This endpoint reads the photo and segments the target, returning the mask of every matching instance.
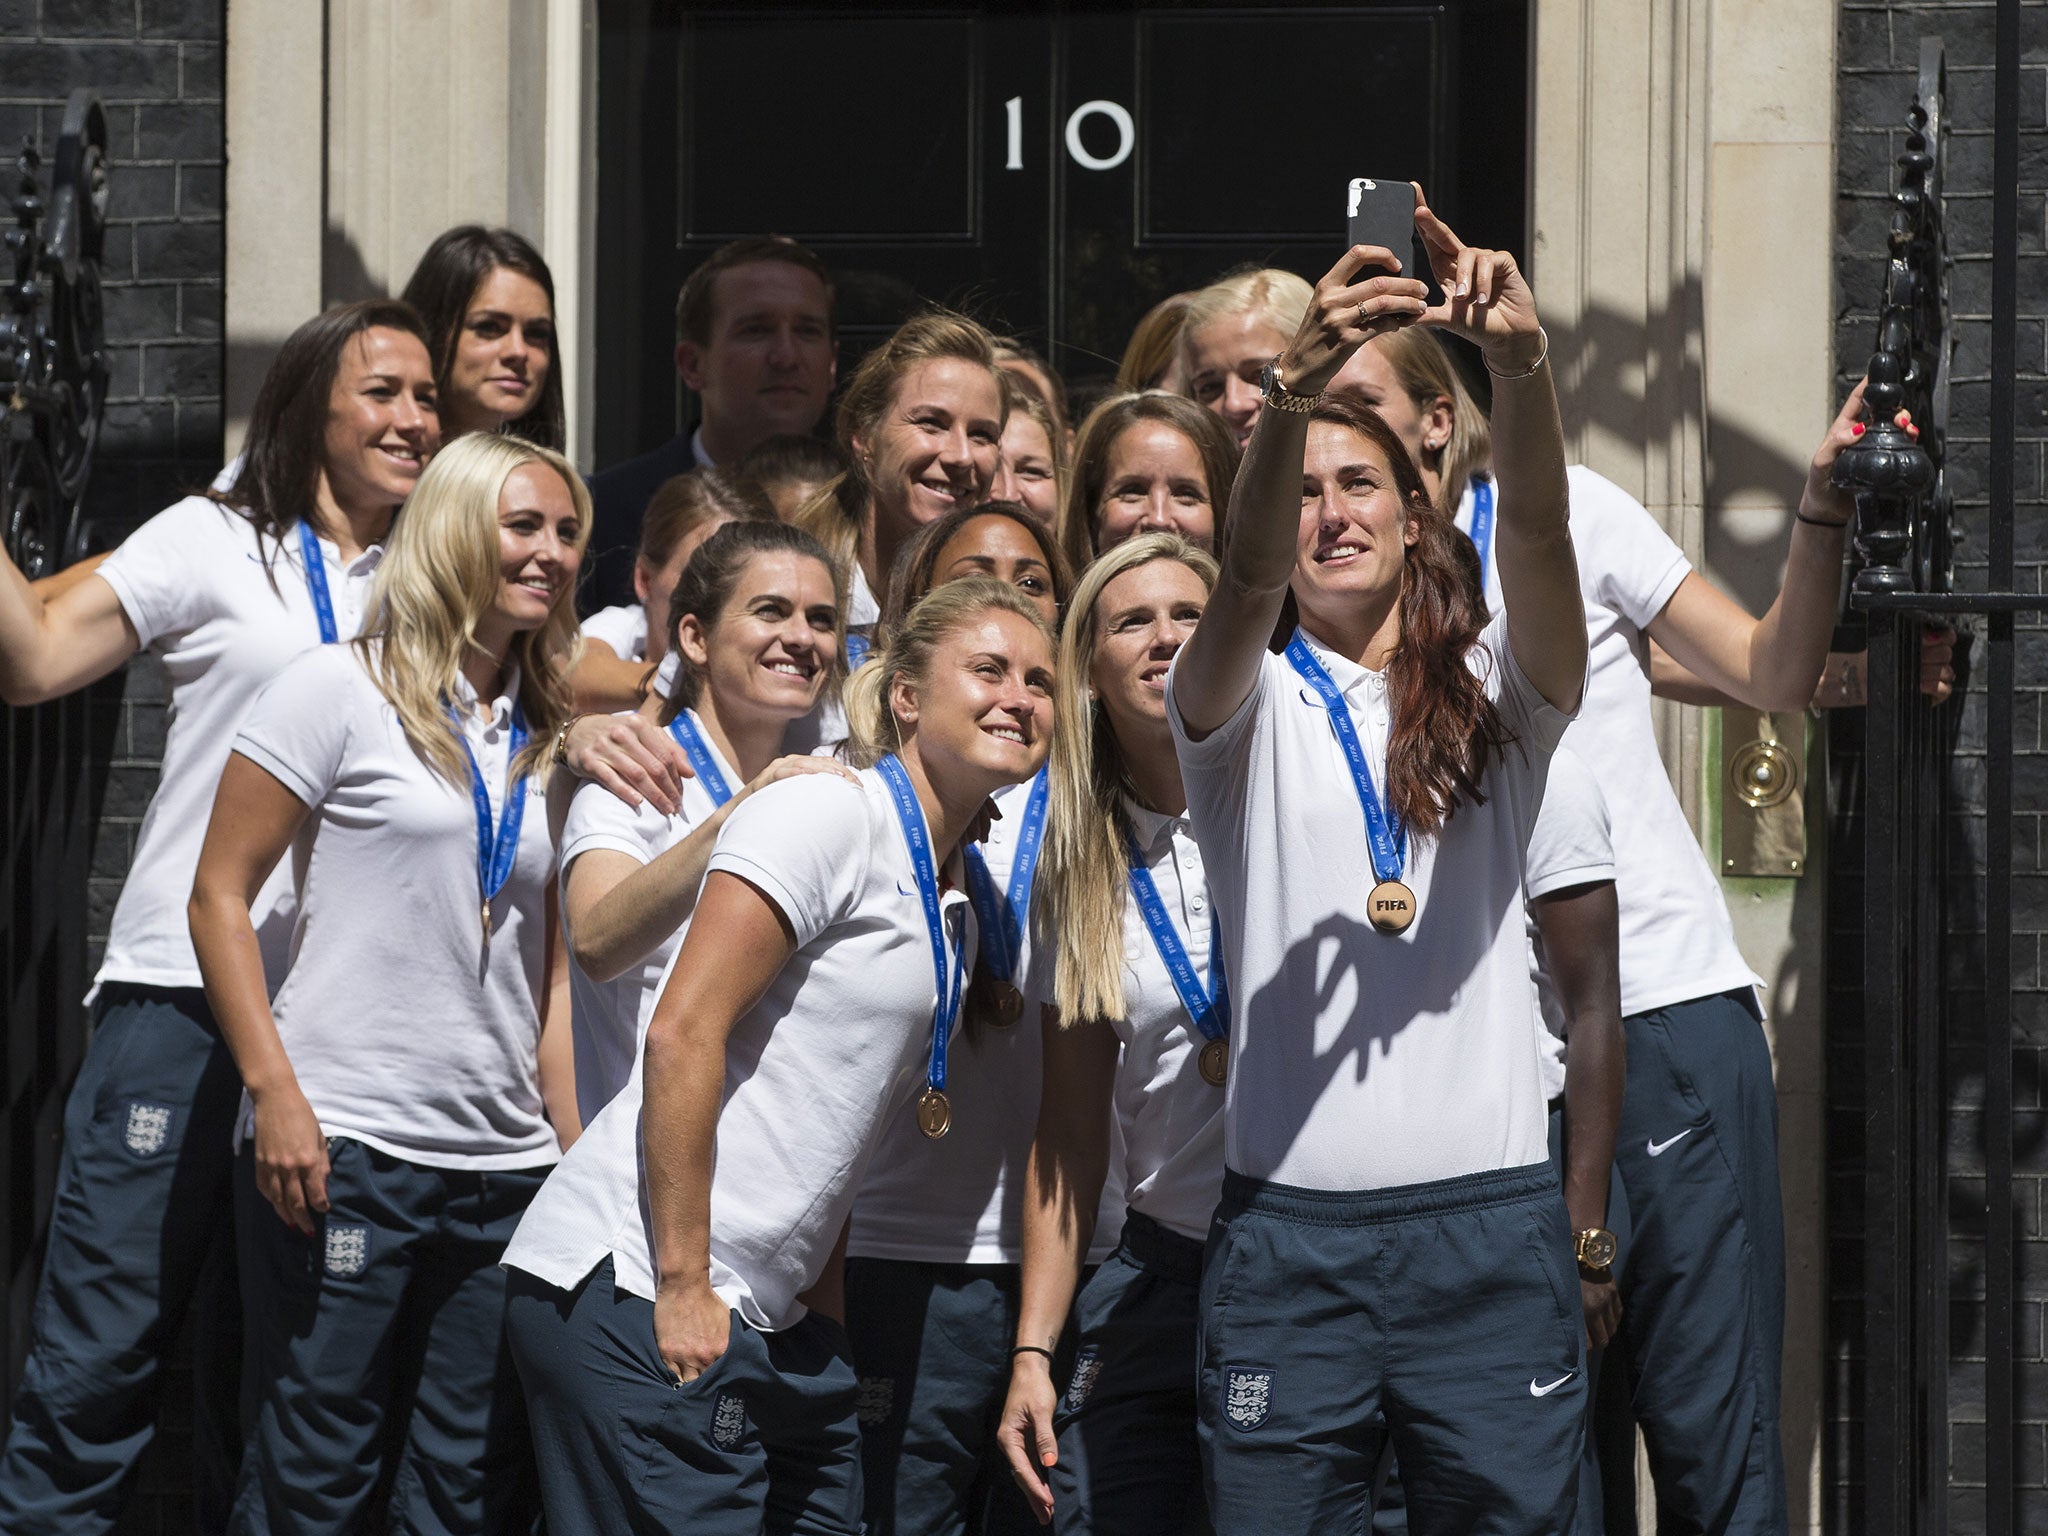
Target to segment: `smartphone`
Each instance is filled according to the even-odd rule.
[[[1416,193],[1409,181],[1354,178],[1349,182],[1347,201],[1347,244],[1377,246],[1389,250],[1404,263],[1401,275],[1429,281],[1428,273],[1417,264],[1415,224]],[[1353,280],[1361,281],[1386,271],[1378,266],[1362,267]]]

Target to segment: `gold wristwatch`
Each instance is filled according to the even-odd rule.
[[[1575,1252],[1578,1265],[1587,1278],[1602,1281],[1611,1279],[1611,1267],[1618,1253],[1618,1243],[1612,1233],[1603,1228],[1595,1227],[1578,1231],[1575,1235]]]
[[[1304,415],[1313,411],[1321,398],[1320,392],[1310,395],[1289,391],[1278,367],[1279,360],[1277,356],[1262,367],[1260,378],[1261,393],[1266,404],[1283,411]]]

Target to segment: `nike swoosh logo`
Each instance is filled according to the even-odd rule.
[[[1539,1386],[1533,1377],[1530,1383],[1529,1389],[1532,1397],[1540,1398],[1548,1395],[1567,1383],[1578,1373],[1575,1369],[1546,1386]]]
[[[1672,1146],[1692,1133],[1693,1128],[1689,1128],[1662,1142],[1646,1140],[1646,1151],[1649,1156],[1654,1157],[1660,1156]]]

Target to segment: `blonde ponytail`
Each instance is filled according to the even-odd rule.
[[[1017,614],[1045,634],[1045,621],[1035,606],[1011,584],[989,576],[973,576],[947,582],[922,598],[874,654],[848,679],[841,694],[850,732],[845,755],[857,767],[866,768],[903,745],[902,726],[895,716],[888,697],[890,680],[900,675],[918,687],[926,681],[934,652],[944,639],[963,624],[992,609]]]

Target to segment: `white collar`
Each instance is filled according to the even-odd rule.
[[[1156,851],[1162,837],[1188,829],[1188,819],[1186,815],[1175,816],[1151,810],[1127,794],[1122,797],[1125,814],[1130,822],[1140,850],[1149,855]]]
[[[693,432],[691,440],[691,449],[697,468],[717,468],[716,464],[705,449],[702,423],[700,422]]]

